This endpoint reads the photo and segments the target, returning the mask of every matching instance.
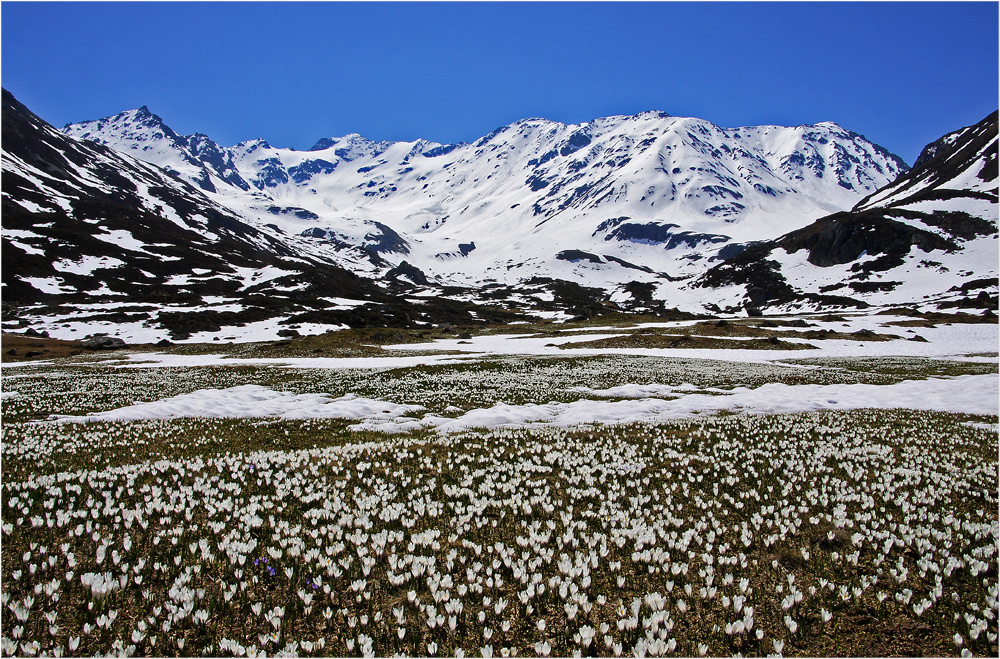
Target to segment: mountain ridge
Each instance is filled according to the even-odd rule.
[[[697,248],[660,228],[620,230],[610,241],[597,230],[611,218],[625,216],[638,225],[674,226],[679,234],[724,236],[727,243],[778,235],[817,216],[851,207],[862,195],[874,191],[906,167],[902,160],[859,135],[829,122],[792,128],[771,126],[722,129],[707,121],[651,111],[599,118],[582,124],[565,124],[541,118],[527,118],[505,125],[470,143],[444,145],[425,140],[372,142],[355,133],[321,139],[308,151],[273,148],[263,139],[218,148],[224,163],[204,163],[180,140],[166,140],[159,134],[137,135],[128,121],[129,111],[101,121],[67,126],[66,133],[98,140],[171,169],[204,189],[218,191],[215,199],[249,220],[310,236],[330,235],[345,243],[363,247],[378,222],[403,237],[414,248],[406,260],[449,284],[478,285],[494,280],[509,284],[546,274],[560,249],[538,250],[539,243],[558,240],[564,247],[589,251],[612,248],[612,256],[629,261],[645,260],[654,271],[665,272],[678,264],[674,249],[659,250],[646,238],[631,240],[623,236],[663,235],[660,246]],[[476,242],[477,250],[453,260],[458,245]],[[227,185],[225,179],[237,176],[251,187]],[[704,246],[687,256],[711,259]],[[511,243],[512,236],[524,236],[529,240]],[[508,229],[497,235],[498,224]]]
[[[996,301],[996,123],[957,130],[930,144],[912,170],[882,148],[835,124],[723,129],[701,119],[673,117],[657,111],[568,125],[537,118],[518,120],[469,143],[373,142],[357,134],[320,139],[312,150],[277,149],[261,138],[222,148],[204,134],[179,135],[146,107],[57,131],[30,113],[4,90],[3,302],[22,302],[15,315],[68,339],[87,323],[136,337],[183,340],[275,338],[342,327],[464,325],[528,317],[562,319],[625,311],[679,318],[686,314],[734,314],[915,304],[936,308],[987,308]]]
[[[80,338],[98,328],[136,340],[194,340],[234,336],[273,338],[347,327],[386,326],[435,321],[472,322],[474,318],[511,317],[482,306],[434,300],[423,309],[395,294],[387,284],[343,267],[344,253],[335,258],[303,238],[249,225],[190,183],[162,169],[91,141],[73,138],[55,130],[3,90],[2,279],[5,330],[32,322],[63,338]]]

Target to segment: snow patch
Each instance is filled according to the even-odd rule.
[[[126,250],[147,254],[161,258],[160,255],[153,254],[146,250],[147,244],[137,240],[128,230],[108,230],[106,233],[93,235],[94,238],[110,243]]]
[[[31,213],[47,212],[51,212],[51,209],[37,204],[33,202],[27,200],[19,199],[15,199],[11,197],[14,201]]]
[[[655,398],[615,401],[598,401],[587,399],[566,403],[553,402],[541,405],[518,405],[500,404],[484,409],[473,409],[456,419],[428,415],[418,424],[424,428],[434,428],[443,435],[477,428],[516,427],[535,425],[573,426],[583,424],[615,424],[635,422],[660,422],[725,411],[756,414],[783,414],[825,410],[884,409],[898,408],[991,415],[1000,413],[1000,380],[994,375],[967,375],[956,377],[906,381],[890,385],[846,384],[820,385],[791,385],[772,383],[753,389],[741,387],[730,391],[714,390],[715,394],[693,393],[668,400]],[[406,433],[414,428],[415,421],[393,422],[367,420],[351,428]],[[639,392],[637,384],[615,389]],[[681,393],[684,388],[668,388],[673,393]]]
[[[77,260],[63,259],[53,263],[53,268],[58,271],[70,273],[78,275],[91,275],[96,269],[109,269],[118,267],[124,265],[124,262],[116,258],[105,256],[96,256],[83,255]]]
[[[32,286],[43,293],[50,294],[62,294],[75,292],[74,288],[66,286],[64,281],[58,277],[41,278],[33,277],[21,277],[22,281]]]
[[[31,246],[14,239],[8,239],[11,244],[26,253],[32,255],[39,255],[44,256],[44,251]]]
[[[54,415],[49,419],[56,422],[71,423],[98,421],[129,421],[194,417],[223,418],[241,418],[274,417],[285,420],[315,418],[362,418],[378,422],[398,419],[408,413],[422,410],[420,406],[390,403],[349,394],[338,398],[332,398],[327,394],[295,394],[290,392],[276,391],[260,385],[244,385],[225,389],[205,389],[152,402],[139,402],[127,407],[101,412],[93,412],[84,416]]]

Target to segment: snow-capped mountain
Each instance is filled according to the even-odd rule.
[[[858,203],[851,211],[829,215],[772,241],[763,241],[708,271],[697,283],[715,289],[724,308],[773,306],[789,308],[823,305],[859,306],[902,304],[920,304],[942,308],[950,307],[996,309],[998,281],[998,124],[996,111],[977,124],[946,135],[925,148],[912,169]]]
[[[33,114],[4,89],[2,119],[2,286],[6,328],[29,322],[60,338],[80,338],[98,328],[135,340],[227,338],[228,334],[269,338],[346,326],[383,325],[448,320],[468,322],[474,318],[469,304],[432,300],[418,308],[385,286],[337,264],[368,256],[367,252],[318,248],[315,240],[249,224],[191,184],[154,165],[99,144],[62,134]],[[489,318],[489,310],[478,309],[479,318]]]
[[[180,136],[164,124],[160,118],[143,106],[139,109],[121,113],[108,119],[80,124],[81,130],[63,131],[68,134],[108,145],[120,151],[133,151],[132,155],[142,160],[161,166],[170,172],[196,184],[205,191],[216,192],[217,188],[212,180],[247,191],[250,186],[239,177],[231,155],[203,134]]]
[[[568,317],[623,310],[702,313],[923,303],[927,306],[996,307],[997,213],[996,115],[929,145],[913,169],[861,136],[827,122],[813,126],[721,128],[701,120],[650,112],[569,126],[537,118],[518,121],[469,144],[374,142],[355,134],[321,139],[308,151],[274,148],[261,139],[223,148],[204,135],[179,136],[145,107],[57,131],[3,92],[3,294],[6,328],[32,323],[63,339],[104,328],[132,340],[267,339],[346,326],[421,326],[491,322],[527,316]]]
[[[998,130],[997,111],[975,125],[953,132],[926,146],[909,172],[899,177],[892,183],[858,203],[855,210],[883,209],[894,208],[925,212],[950,210],[987,216],[990,208],[996,213],[998,167],[997,160],[997,136]],[[918,206],[919,202],[934,202],[934,208]],[[986,206],[969,201],[975,198],[992,205]]]
[[[372,142],[358,135],[321,139],[308,151],[277,148],[260,139],[222,148],[201,135],[179,136],[144,107],[105,119],[65,126],[66,134],[97,141],[173,171],[249,221],[338,246],[360,246],[378,255],[373,268],[381,273],[405,260],[439,283],[477,286],[493,283],[512,285],[537,277],[555,277],[611,291],[635,279],[649,282],[684,278],[703,273],[709,260],[741,249],[740,243],[777,237],[822,215],[851,207],[907,169],[899,157],[832,123],[793,127],[766,126],[726,129],[699,119],[673,117],[657,112],[602,118],[585,124],[567,125],[542,119],[526,119],[503,127],[470,144],[438,144],[422,140],[411,142]]]

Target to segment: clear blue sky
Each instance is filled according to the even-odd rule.
[[[308,148],[320,137],[358,132],[372,139],[470,141],[519,118],[538,116],[569,123],[653,109],[706,119],[725,127],[763,123],[793,125],[831,120],[865,135],[912,163],[924,144],[956,128],[976,122],[998,107],[998,3],[419,3],[2,3],[2,84],[42,118],[58,126],[146,105],[180,133],[204,132],[224,145],[262,136],[275,145]]]

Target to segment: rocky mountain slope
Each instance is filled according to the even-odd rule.
[[[798,308],[825,304],[861,307],[901,304],[932,305],[939,308],[997,309],[998,265],[998,124],[996,111],[978,123],[947,135],[924,148],[913,168],[857,204],[851,211],[832,214],[776,239],[760,243],[710,269],[697,283],[721,297],[723,307],[758,309],[762,307]]]

